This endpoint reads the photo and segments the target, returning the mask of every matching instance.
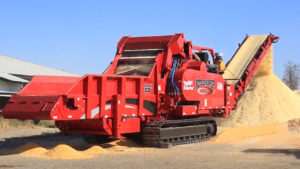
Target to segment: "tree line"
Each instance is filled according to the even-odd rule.
[[[299,89],[300,81],[300,64],[296,63],[291,62],[293,61],[288,61],[285,65],[285,69],[284,69],[282,81],[292,90],[296,90]]]

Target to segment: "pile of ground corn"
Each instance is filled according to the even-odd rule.
[[[15,150],[15,154],[16,153],[26,156],[37,157],[41,158],[60,159],[83,159],[92,158],[100,154],[103,154],[107,152],[107,151],[102,148],[102,147],[95,145],[86,150],[82,151],[79,151],[66,144],[60,144],[52,148],[47,149],[35,143],[30,142],[28,143],[23,145]]]
[[[128,139],[119,139],[121,140],[117,140],[106,143],[99,146],[100,145],[94,145],[91,147],[83,151],[77,150],[70,146],[65,144],[60,144],[54,147],[50,148],[45,148],[35,143],[31,142],[27,143],[16,149],[14,153],[20,154],[26,156],[42,158],[57,159],[65,159],[69,160],[76,159],[85,159],[92,158],[98,156],[102,154],[119,152],[121,150],[123,151],[131,147],[131,150],[139,150],[135,148],[140,146],[139,145],[133,141]]]
[[[285,122],[292,119],[300,117],[300,97],[294,92],[287,87],[273,72],[273,52],[271,47],[255,75],[251,80],[251,82],[246,91],[242,97],[238,102],[236,110],[232,111],[230,117],[221,121],[220,124],[223,127],[253,126],[258,126],[276,122]]]
[[[112,141],[108,143],[102,145],[102,147],[107,148],[121,149],[125,149],[131,147],[139,147],[139,145],[135,142],[131,140],[127,139],[122,139],[118,140]]]
[[[227,119],[223,119],[219,121],[221,127],[227,128],[210,141],[217,143],[238,143],[253,138],[260,139],[259,144],[264,145],[288,143],[296,146],[300,146],[299,140],[300,136],[291,134],[289,133],[290,123],[292,122],[287,123],[287,121],[298,118],[300,117],[300,97],[293,91],[288,88],[277,76],[273,74],[273,51],[271,47],[253,78],[245,93],[239,101],[236,108]]]

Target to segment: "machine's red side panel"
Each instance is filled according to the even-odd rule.
[[[25,86],[17,95],[21,95],[40,96],[38,95],[46,96],[61,95],[65,94],[76,81],[80,79],[80,77],[74,77],[56,76],[34,76],[30,83]]]
[[[49,120],[51,119],[50,114],[56,106],[57,103],[59,99],[59,96],[20,96],[16,95],[11,98],[3,110],[2,115],[6,118],[28,119],[45,120]]]
[[[24,87],[18,94],[12,96],[7,104],[4,108],[2,114],[6,118],[27,119],[48,120],[53,119],[52,112],[57,112],[55,113],[59,114],[54,117],[58,118],[58,116],[63,117],[60,113],[62,112],[55,111],[59,105],[63,105],[63,99],[62,97],[76,81],[80,79],[79,77],[74,77],[52,76],[34,76],[31,82]]]

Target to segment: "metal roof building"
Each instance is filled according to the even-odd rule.
[[[26,85],[31,79],[34,75],[43,75],[64,76],[79,76],[74,74],[60,70],[55,69],[40,65],[10,57],[8,56],[0,55],[0,111],[2,107],[4,102],[5,102],[9,99],[11,95],[16,93]]]

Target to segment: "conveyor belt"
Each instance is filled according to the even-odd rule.
[[[251,61],[255,56],[258,51],[265,40],[267,39],[268,35],[252,35],[247,38],[239,48],[234,55],[227,66],[223,74],[223,78],[226,80],[227,84],[236,84],[243,74],[247,68]]]

